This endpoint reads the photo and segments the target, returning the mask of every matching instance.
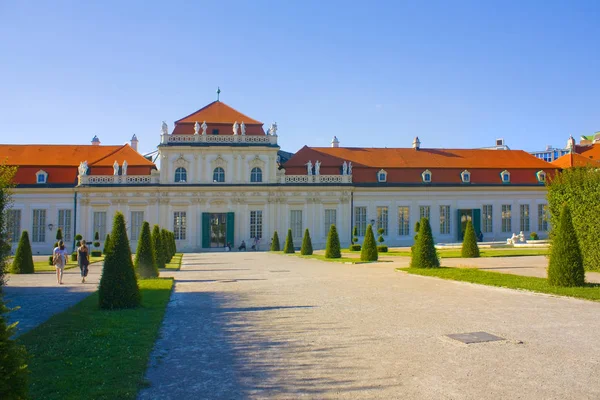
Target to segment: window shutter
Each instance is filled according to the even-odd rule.
[[[226,222],[227,230],[226,236],[227,243],[231,243],[233,247],[235,247],[234,236],[234,231],[235,227],[234,222],[234,212],[228,212],[227,214],[227,218]]]
[[[481,225],[481,209],[474,209],[472,210],[473,214],[473,226],[476,235],[480,232],[482,232]]]
[[[205,248],[209,248],[210,246],[210,214],[208,213],[202,213],[202,247]]]

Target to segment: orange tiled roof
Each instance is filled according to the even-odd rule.
[[[563,169],[573,167],[592,166],[596,166],[600,165],[600,161],[597,161],[580,154],[573,153],[571,154],[567,154],[551,162],[556,167]]]
[[[600,143],[596,143],[588,146],[580,146],[578,149],[580,154],[585,157],[596,161],[600,161]]]
[[[204,120],[208,123],[215,123],[232,124],[237,121],[240,125],[242,121],[247,125],[263,125],[263,123],[253,119],[243,114],[222,102],[218,101],[214,101],[201,109],[175,122],[175,124],[184,123],[195,123],[197,120],[201,125]]]

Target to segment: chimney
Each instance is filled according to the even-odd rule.
[[[572,135],[571,135],[568,140],[567,144],[567,148],[571,153],[576,151],[576,142]]]
[[[414,138],[412,145],[413,149],[417,150],[417,152],[420,148],[420,141],[418,137],[418,136]]]
[[[135,134],[134,134],[131,139],[131,146],[137,153],[138,149],[138,140]]]
[[[95,135],[91,142],[93,146],[98,146],[100,145],[100,141],[96,135]]]
[[[331,142],[331,147],[336,148],[340,147],[339,146],[339,141],[336,136],[334,136]]]

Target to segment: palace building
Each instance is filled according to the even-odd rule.
[[[222,249],[229,242],[234,249],[244,240],[249,246],[257,239],[261,250],[267,249],[274,231],[282,238],[291,228],[296,247],[300,246],[304,229],[309,228],[315,248],[323,248],[330,225],[336,224],[343,247],[349,245],[353,227],[357,227],[360,242],[368,224],[382,229],[387,246],[408,246],[413,243],[414,225],[422,217],[429,217],[436,242],[461,242],[466,221],[471,219],[486,241],[504,240],[515,232],[536,232],[543,238],[548,230],[545,181],[558,168],[521,150],[433,149],[422,147],[418,136],[408,148],[364,148],[342,147],[335,136],[330,147],[304,147],[294,154],[280,152],[276,123],[265,130],[265,125],[218,100],[175,122],[171,132],[164,122],[158,146],[159,167],[137,151],[137,138],[133,137],[130,145],[105,146],[95,137],[91,145],[0,145],[0,156],[18,168],[13,206],[8,215],[9,229],[15,248],[22,230],[29,230],[34,254],[49,254],[55,241],[56,229],[61,228],[68,243],[79,232],[90,242],[97,231],[102,241],[110,230],[114,213],[120,210],[125,216],[132,247],[136,247],[143,220],[174,232],[180,251],[208,251]]]

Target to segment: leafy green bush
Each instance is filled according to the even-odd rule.
[[[110,234],[107,233],[104,244],[103,253],[105,256],[110,249],[111,243],[111,241]]]
[[[74,238],[75,242],[75,247],[78,247],[80,245],[80,241],[84,238],[83,237],[81,234],[76,234]]]
[[[151,238],[152,244],[152,248],[154,252],[154,260],[156,264],[155,267],[158,269],[165,268],[165,261],[166,261],[164,253],[164,247],[163,247],[161,231],[159,225],[154,225],[152,232]]]
[[[58,241],[63,240],[63,236],[62,229],[60,228],[58,228],[56,234],[56,240]]]
[[[558,225],[554,225],[550,247],[550,251],[548,271],[548,282],[550,285],[568,287],[579,286],[583,286],[585,282],[585,273],[583,265],[583,258],[580,250],[572,220],[569,206],[565,202]]]
[[[530,235],[530,240],[539,240],[539,237],[537,233],[535,232],[531,232]]]
[[[351,244],[355,245],[358,241],[358,230],[357,226],[354,226],[352,233],[352,237]]]
[[[463,243],[462,245],[461,256],[463,258],[475,258],[480,257],[480,252],[478,247],[477,240],[472,222],[471,220],[468,220],[466,225]]]
[[[27,230],[23,230],[18,245],[11,267],[10,272],[14,274],[30,274],[34,273],[34,264],[32,256],[32,252],[28,234]]]
[[[312,255],[313,253],[312,243],[311,241],[310,234],[308,228],[305,231],[302,243],[301,250],[301,255]]]
[[[386,245],[381,245],[377,246],[377,250],[379,252],[377,253],[388,252],[388,246]]]
[[[74,251],[71,255],[71,261],[72,261],[76,262],[78,259],[78,255],[77,251]]]
[[[428,218],[421,218],[418,237],[416,242],[412,249],[410,265],[411,268],[436,268],[440,267],[439,258],[435,246]]]
[[[288,229],[288,231],[286,239],[284,246],[284,253],[291,254],[295,253],[294,245],[293,242],[292,233],[291,229]]]
[[[270,251],[280,251],[280,244],[277,231],[274,231],[273,239],[272,239]]]
[[[341,253],[339,236],[337,232],[336,226],[333,224],[331,224],[327,239],[326,246],[325,257],[330,259],[341,258]]]
[[[361,261],[378,261],[378,255],[377,248],[374,235],[371,224],[368,224],[367,228],[364,241],[362,246],[361,253]]]
[[[102,252],[99,250],[93,250],[90,252],[90,256],[93,257],[100,257],[102,256]]]
[[[53,256],[49,256],[48,263],[48,265],[53,266]]]
[[[95,248],[99,248],[101,244],[101,243],[97,241],[93,243],[93,245]],[[103,251],[98,250],[99,251],[100,251],[101,254],[102,252]]]
[[[350,251],[361,251],[361,245],[359,244],[352,244],[349,248]]]
[[[137,275],[144,279],[158,277],[159,273],[155,259],[154,260],[155,254],[152,246],[153,244],[149,224],[148,222],[144,221],[142,227],[135,256],[134,267]]]
[[[384,242],[384,238],[383,235],[385,231],[383,228],[380,228],[377,230],[378,234],[377,242],[381,244],[382,243]]]
[[[126,231],[124,215],[118,211],[114,218],[111,236],[112,244],[109,251],[104,260],[104,265],[99,287],[99,307],[105,309],[116,309],[133,308],[139,306],[141,301],[141,297],[133,264],[129,242]]]
[[[99,241],[100,239],[99,232],[96,231],[94,235],[94,240],[93,245],[95,248],[99,248],[100,247],[100,243]]]

